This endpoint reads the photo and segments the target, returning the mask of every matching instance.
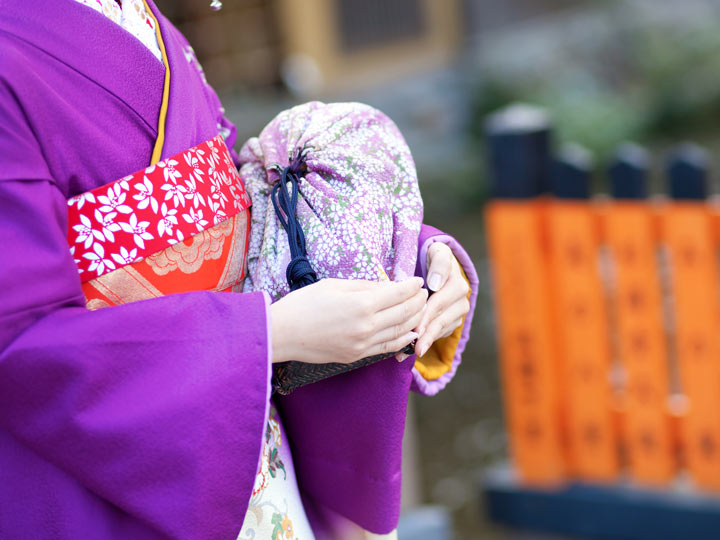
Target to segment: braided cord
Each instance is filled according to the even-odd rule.
[[[273,188],[271,192],[271,198],[276,215],[287,235],[291,254],[291,260],[286,270],[286,278],[292,292],[293,291],[318,281],[317,274],[308,261],[305,235],[297,219],[297,204],[299,192],[299,179],[305,169],[305,163],[306,149],[299,152],[289,165],[280,171],[281,179]],[[291,191],[287,190],[290,183]]]

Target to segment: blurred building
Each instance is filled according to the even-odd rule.
[[[546,16],[555,12],[581,7],[591,2],[592,0],[467,0],[463,1],[464,9],[464,17],[468,34],[490,33],[508,25],[537,18]]]
[[[210,83],[218,90],[232,90],[261,89],[280,84],[279,72],[282,50],[274,6],[275,2],[271,0],[226,0],[221,11],[211,11],[209,0],[157,0],[157,6],[179,29],[191,43]]]
[[[366,85],[369,79],[375,82],[392,79],[442,64],[452,58],[461,43],[464,30],[460,0],[226,0],[221,11],[213,12],[205,0],[158,0],[159,7],[179,28],[192,44],[210,82],[222,92],[273,87],[283,82],[296,94],[305,95],[332,92]]]
[[[221,11],[215,12],[210,9],[208,0],[157,0],[158,6],[180,29],[193,45],[211,84],[223,93],[270,88],[285,83],[291,91],[301,96],[323,94],[376,85],[445,65],[457,56],[469,36],[491,33],[513,23],[589,2],[574,0],[383,0],[225,0]]]

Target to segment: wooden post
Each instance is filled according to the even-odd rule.
[[[627,145],[621,148],[610,170],[611,189],[614,200],[602,211],[603,231],[613,265],[615,300],[615,319],[617,326],[617,347],[624,374],[624,417],[622,437],[628,460],[630,477],[638,483],[653,486],[663,486],[669,482],[676,469],[671,432],[666,409],[669,391],[666,335],[663,319],[662,293],[658,265],[658,237],[653,211],[646,198],[647,154],[642,148]]]
[[[566,144],[561,147],[556,158],[552,162],[550,178],[550,193],[557,199],[581,201],[588,201],[590,196],[590,187],[589,176],[592,165],[592,155],[584,148],[576,144]]]
[[[524,106],[514,106],[491,116],[485,126],[494,199],[487,207],[486,218],[497,314],[499,343],[506,414],[512,457],[520,476],[526,483],[558,483],[565,475],[561,438],[560,393],[556,356],[551,324],[547,267],[542,237],[543,205],[536,199],[546,184],[550,134],[549,120],[541,110]]]
[[[648,157],[646,151],[640,146],[626,141],[617,148],[615,159],[609,167],[609,173],[612,193],[615,198],[623,200],[646,200],[648,195],[647,186]]]
[[[694,481],[702,488],[720,490],[720,383],[720,314],[717,255],[711,214],[706,201],[706,160],[699,148],[686,146],[680,149],[669,162],[670,191],[675,199],[664,211],[662,217],[663,239],[668,249],[671,267],[677,357],[682,390],[689,400],[689,409],[681,427],[687,465]]]
[[[550,249],[551,279],[556,315],[559,356],[562,368],[561,377],[563,391],[566,395],[566,411],[570,472],[581,479],[608,482],[617,480],[619,470],[617,445],[612,412],[612,393],[610,387],[610,350],[604,287],[600,272],[599,231],[597,220],[588,199],[590,158],[576,149],[561,154],[554,166],[552,182],[554,199],[548,209],[548,232]]]

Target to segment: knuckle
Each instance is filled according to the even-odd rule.
[[[412,314],[411,309],[411,304],[408,302],[404,302],[402,305],[402,311],[401,309],[402,317],[402,321],[406,321],[410,318]]]
[[[437,338],[443,325],[439,319],[435,319],[427,328],[426,333],[431,337],[433,342]]]
[[[428,252],[433,254],[434,255],[441,253],[445,251],[449,251],[449,247],[445,244],[441,242],[435,242],[428,248]]]
[[[362,296],[357,302],[357,306],[362,316],[363,315],[369,315],[372,311],[372,301],[366,296]]]
[[[350,349],[348,355],[347,355],[350,360],[358,358],[362,355],[365,349],[365,342],[360,340],[354,342],[350,345]]]
[[[356,324],[355,331],[356,342],[362,341],[367,339],[373,334],[374,326],[369,320],[365,320],[367,321],[362,321]]]
[[[444,333],[445,337],[449,336],[454,333],[457,329],[461,327],[462,323],[462,318],[461,318],[452,322],[452,324],[448,325],[448,326]]]

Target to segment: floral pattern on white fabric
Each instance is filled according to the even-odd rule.
[[[144,2],[140,0],[122,0],[121,5],[115,0],[75,0],[101,13],[128,31],[147,47],[157,59],[162,61],[162,54],[157,39],[155,21],[147,12]]]
[[[238,540],[264,539],[281,540],[312,540],[314,536],[302,504],[292,463],[292,458],[277,410],[271,405],[260,462],[248,508]]]

